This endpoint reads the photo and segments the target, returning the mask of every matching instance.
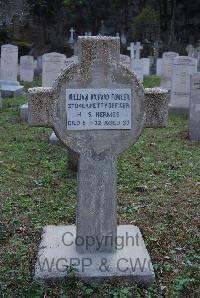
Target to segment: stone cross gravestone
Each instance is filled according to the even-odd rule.
[[[143,48],[143,47],[140,42],[136,42],[136,45],[133,41],[130,45],[130,47],[126,48],[130,51],[130,55],[131,59],[140,59],[140,52]]]
[[[136,76],[120,63],[120,38],[96,36],[98,37],[79,37],[80,57],[80,63],[71,65],[60,75],[52,88],[35,88],[29,90],[29,124],[36,126],[51,127],[64,145],[79,154],[78,175],[78,195],[76,226],[49,226],[45,228],[36,266],[36,278],[53,278],[66,276],[70,267],[78,269],[77,275],[86,280],[113,277],[123,277],[137,283],[151,284],[155,278],[150,258],[144,244],[141,233],[137,227],[131,225],[117,226],[116,173],[116,160],[118,155],[137,141],[143,129],[144,123],[144,91]],[[128,238],[123,246],[119,250],[116,241],[117,237]],[[50,270],[44,266],[40,266],[46,260],[54,265]],[[136,262],[144,264],[142,270]],[[59,271],[60,260],[63,265]],[[134,242],[137,237],[138,243]]]
[[[190,108],[189,127],[189,135],[191,140],[194,141],[200,141],[200,73],[194,73],[191,78],[191,85],[190,104]]]
[[[171,90],[172,80],[172,73],[173,59],[179,56],[179,54],[174,52],[165,52],[164,54],[163,52],[162,63],[162,68],[161,83],[161,87],[166,89]]]
[[[18,47],[10,44],[5,45],[1,46],[1,77],[0,75],[1,80],[10,81],[17,81],[18,67]]]
[[[75,42],[74,35],[75,31],[73,27],[72,28],[71,27],[69,31],[70,33],[70,37],[68,42],[71,44],[73,44]]]
[[[25,56],[21,56],[20,59],[20,79],[21,81],[32,82],[34,77],[34,60],[32,56],[28,56],[29,55]]]
[[[52,86],[54,82],[58,76],[65,67],[65,64],[66,56],[63,54],[53,52],[53,53],[44,54],[43,56],[42,63],[42,86],[44,87],[48,87]]]
[[[190,90],[190,77],[193,73],[197,72],[197,59],[186,56],[181,56],[173,59],[173,65],[172,80],[171,97],[170,104],[172,107],[185,108],[189,108]]]

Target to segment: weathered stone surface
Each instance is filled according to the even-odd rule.
[[[189,127],[189,135],[191,140],[194,141],[200,141],[200,73],[196,73],[192,75],[191,80],[191,87],[190,104],[190,108]]]
[[[37,88],[29,90],[29,107],[30,105],[29,121],[32,125],[52,127],[63,144],[80,155],[79,166],[78,185],[77,234],[86,236],[106,233],[116,235],[116,217],[115,168],[116,156],[122,152],[132,144],[136,142],[141,133],[143,128],[144,114],[143,104],[144,92],[143,88],[133,73],[119,63],[120,54],[119,49],[119,39],[107,37],[80,37],[79,41],[81,51],[80,64],[73,65],[66,69],[58,78],[52,88]],[[132,93],[131,112],[132,114],[130,130],[87,130],[69,131],[66,126],[67,116],[63,111],[66,111],[66,89],[79,89],[84,87],[85,89],[96,88],[130,88]],[[108,216],[108,219],[102,215],[104,211],[100,211],[101,206]],[[96,201],[98,207],[95,212],[94,208],[95,204]],[[111,177],[109,184],[107,177]],[[97,177],[94,173],[98,173]],[[103,203],[99,206],[99,202]]]
[[[179,54],[174,52],[165,52],[164,54],[163,52],[162,63],[162,70],[161,83],[161,87],[165,89],[171,90],[172,84],[172,73],[173,59],[179,56]]]
[[[120,278],[120,281],[124,280],[136,284],[141,284],[147,286],[151,285],[155,278],[154,272],[152,266],[150,257],[147,251],[140,231],[136,226],[130,225],[120,225],[117,229],[117,238],[113,240],[117,243],[125,242],[121,245],[117,245],[116,253],[102,253],[98,251],[94,253],[81,254],[77,252],[75,243],[77,239],[77,243],[81,244],[81,238],[77,238],[75,226],[49,226],[45,227],[36,265],[35,278],[38,279],[56,280],[67,276],[71,268],[74,268],[76,276],[87,282],[100,281],[108,281],[108,279],[113,279]],[[87,238],[87,243],[90,247],[97,239]]]
[[[28,119],[28,103],[21,105],[20,108],[20,119],[23,121],[27,121]]]
[[[73,63],[75,64],[78,63],[78,56],[74,56],[76,55],[73,56],[69,58],[66,58],[65,61],[65,65],[68,66]]]
[[[131,62],[131,70],[136,73],[137,76],[140,81],[143,82],[144,75],[143,70],[143,63],[142,59],[132,59]]]
[[[26,56],[21,56],[20,59],[20,80],[23,81],[28,82],[32,82],[34,77],[34,61],[32,56],[28,56],[28,55]]]
[[[29,121],[31,125],[52,127],[63,145],[79,155],[78,170],[78,197],[76,227],[76,237],[83,239],[83,245],[77,245],[66,251],[68,257],[81,255],[93,258],[94,262],[92,270],[81,274],[82,278],[88,278],[102,277],[97,265],[99,252],[103,257],[107,255],[111,262],[111,270],[110,277],[115,274],[119,277],[126,275],[140,282],[145,283],[146,279],[143,275],[148,276],[148,281],[153,282],[154,274],[147,269],[144,274],[139,270],[135,275],[130,272],[130,265],[126,274],[116,271],[116,259],[119,255],[114,241],[102,242],[100,249],[97,241],[91,246],[87,246],[87,239],[116,239],[117,235],[116,178],[116,158],[122,152],[137,141],[144,127],[144,89],[135,75],[120,63],[120,38],[105,37],[99,36],[97,37],[79,37],[79,63],[70,65],[57,79],[52,88],[35,88],[29,90]],[[114,107],[113,117],[124,115],[121,111],[128,107],[131,112],[131,118],[128,114],[128,121],[124,121],[124,129],[117,127],[120,119],[111,121],[110,129],[105,129],[104,116],[106,112],[98,110],[103,107],[109,109]],[[91,123],[84,130],[84,119],[79,129],[75,128],[80,124],[81,115],[78,107],[83,108],[83,103],[88,110],[85,101],[89,103],[92,99],[96,105],[90,103]],[[126,250],[125,255],[132,255],[133,258],[142,256],[149,257],[142,243],[142,236],[140,249]],[[50,257],[59,258],[63,248],[59,250],[59,244],[55,239],[56,247],[39,252],[44,256],[48,252]],[[70,109],[77,105],[77,114],[73,116],[75,123],[72,128],[69,123]],[[100,117],[100,124],[97,120],[98,130],[92,121],[94,115]],[[61,277],[55,270],[52,277]],[[51,238],[51,231],[47,230],[46,236]],[[115,90],[125,90],[124,93],[120,91],[115,97]],[[130,229],[126,226],[123,230],[123,234]],[[38,266],[35,273],[39,278]],[[42,278],[49,277],[42,274]],[[73,103],[78,100],[78,105]],[[152,261],[148,259],[150,266]]]
[[[56,79],[65,67],[66,56],[64,54],[56,53],[53,52],[53,53],[44,54],[42,60],[42,86],[45,87],[51,87],[55,81]]]
[[[1,74],[0,76],[1,80],[16,81],[17,81],[18,67],[18,47],[15,46],[10,44],[5,45],[1,46]]]
[[[150,128],[162,127],[166,127],[168,123],[168,108],[169,100],[170,96],[168,90],[159,88],[146,88],[145,91],[145,127]]]
[[[190,77],[192,74],[197,72],[197,60],[193,58],[191,58],[187,56],[182,56],[175,58],[173,61],[173,67],[172,86],[170,104],[170,106],[174,107],[183,108],[189,108],[190,90]]]
[[[143,75],[149,75],[150,73],[150,59],[148,58],[142,58],[141,61],[142,61],[143,69]]]
[[[22,94],[23,90],[24,87],[19,84],[19,82],[15,81],[0,80],[0,89],[2,96],[2,98],[10,97],[14,97],[19,95]]]
[[[156,75],[161,76],[162,74],[162,58],[158,58],[157,60],[156,67]]]
[[[131,60],[129,56],[120,54],[120,63],[121,63],[129,69],[131,69]]]

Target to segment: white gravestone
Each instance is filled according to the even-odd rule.
[[[131,62],[131,70],[136,73],[137,77],[139,78],[142,83],[143,81],[144,76],[143,69],[143,63],[142,59],[132,59]]]
[[[175,58],[173,61],[173,67],[172,82],[171,97],[170,104],[172,107],[189,108],[190,88],[190,77],[193,73],[197,72],[197,60],[193,58],[191,58],[187,56],[182,56]]]
[[[143,75],[149,75],[150,73],[150,59],[148,58],[143,58],[141,59],[143,66]]]
[[[13,81],[17,81],[18,67],[18,47],[15,46],[10,44],[5,45],[1,46],[1,80]]]
[[[156,74],[157,76],[161,76],[162,74],[162,58],[158,58],[157,60],[156,67]]]
[[[196,73],[192,75],[191,80],[191,85],[190,104],[190,108],[189,127],[189,135],[191,140],[194,141],[200,141],[200,73]]]
[[[21,56],[20,59],[20,79],[21,81],[32,82],[34,77],[34,60],[32,56],[28,56],[29,55],[25,56]]]
[[[164,54],[163,52],[162,63],[162,70],[161,83],[161,87],[165,89],[171,90],[172,84],[172,73],[173,59],[179,56],[179,54],[174,52],[165,52]]]
[[[42,86],[44,87],[48,87],[52,86],[54,82],[58,76],[65,67],[65,63],[66,57],[64,54],[61,54],[53,52],[53,53],[44,54],[43,56],[42,63]]]

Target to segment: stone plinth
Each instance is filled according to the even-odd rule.
[[[169,94],[168,90],[159,88],[146,88],[145,91],[145,127],[149,128],[162,127],[166,127],[168,123],[168,107],[170,94]]]
[[[18,81],[12,81],[0,80],[0,89],[2,96],[2,98],[11,97],[9,98],[15,97],[23,93],[23,89],[24,87],[20,85]]]
[[[117,229],[117,237],[109,240],[115,242],[117,248],[115,253],[104,253],[100,252],[83,254],[77,252],[75,242],[81,246],[82,239],[76,237],[76,226],[49,226],[45,227],[36,265],[35,276],[36,279],[44,279],[54,281],[57,279],[65,278],[74,269],[75,275],[83,280],[87,282],[102,281],[108,281],[108,279],[117,279],[128,281],[134,284],[141,284],[147,286],[151,285],[155,278],[153,269],[149,255],[147,251],[140,231],[138,227],[131,225],[120,225]],[[97,239],[90,238],[86,239],[88,246],[92,246]],[[101,245],[99,241],[99,250],[101,249]]]

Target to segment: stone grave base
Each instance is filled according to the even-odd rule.
[[[19,84],[20,83],[16,81],[12,81],[0,80],[0,86],[1,94],[2,98],[6,98],[6,97],[10,98],[15,97],[23,93],[23,89],[24,87]]]
[[[93,253],[81,254],[76,251],[75,240],[77,240],[77,245],[81,245],[81,241],[80,237],[76,239],[76,227],[73,225],[69,226],[45,226],[35,269],[35,279],[44,279],[48,281],[55,281],[62,278],[67,277],[70,271],[85,282],[101,281],[111,279],[118,279],[127,281],[136,284],[141,284],[145,286],[149,286],[154,282],[155,276],[150,257],[145,246],[141,233],[138,227],[131,225],[122,225],[118,226],[118,235],[116,241],[118,249],[117,249],[116,253]],[[88,238],[88,246],[92,244],[92,240]]]
[[[20,116],[21,120],[26,121],[28,121],[28,103],[26,104],[24,104],[20,106]]]

